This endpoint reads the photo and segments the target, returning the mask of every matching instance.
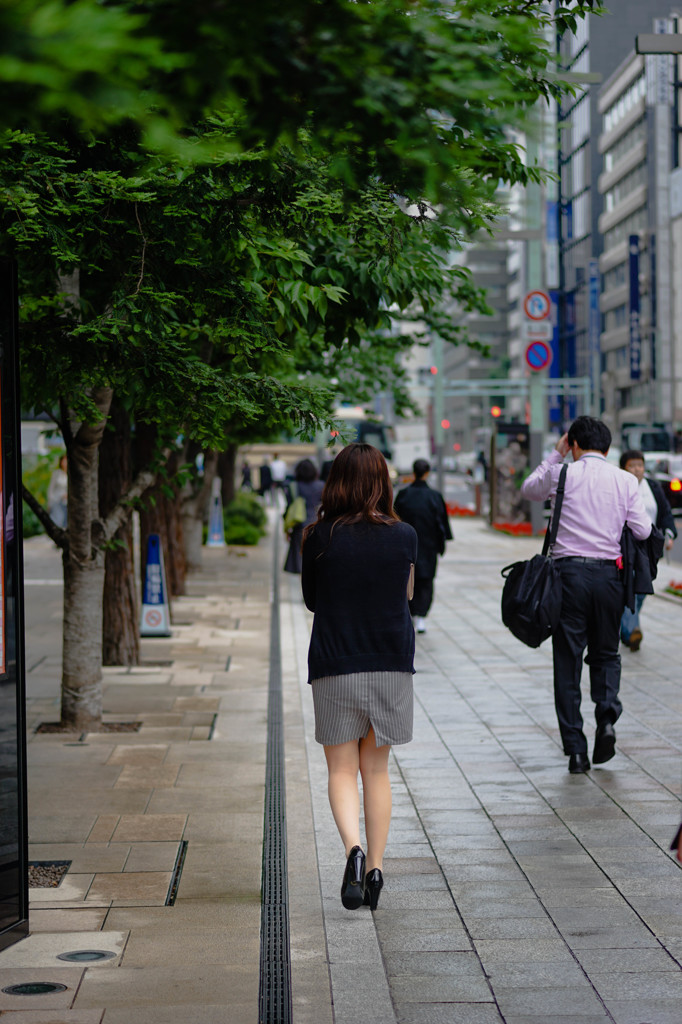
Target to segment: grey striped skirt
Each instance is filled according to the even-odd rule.
[[[411,673],[392,671],[378,671],[323,677],[312,681],[312,688],[315,718],[315,738],[318,743],[329,746],[367,737],[371,725],[374,729],[377,746],[403,744],[412,740],[413,714],[413,686]]]

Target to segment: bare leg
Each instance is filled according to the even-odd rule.
[[[357,739],[341,744],[324,747],[329,773],[328,792],[331,809],[345,848],[346,857],[354,845],[361,846],[359,823],[359,792],[358,788],[359,746]]]
[[[376,740],[373,728],[370,728],[368,736],[360,741],[359,763],[363,784],[365,823],[367,842],[367,856],[366,863],[367,871],[377,868],[382,870],[383,857],[387,841],[391,817],[392,799],[388,768],[390,745],[376,746]]]

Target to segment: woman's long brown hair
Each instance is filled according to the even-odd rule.
[[[303,534],[304,543],[312,529],[320,522],[331,523],[333,527],[337,525],[362,521],[379,524],[390,524],[400,520],[393,509],[393,491],[385,458],[379,450],[372,445],[361,443],[351,443],[341,450],[334,459],[324,488],[316,522],[306,527]]]

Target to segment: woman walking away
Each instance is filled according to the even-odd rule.
[[[413,705],[412,681],[415,638],[408,605],[408,588],[412,582],[417,550],[415,529],[399,520],[393,509],[392,490],[386,462],[379,450],[368,444],[353,443],[341,450],[331,466],[316,521],[304,530],[302,584],[305,605],[315,613],[308,657],[309,677],[312,687],[317,741],[323,744],[329,773],[328,790],[331,809],[348,857],[340,893],[344,907],[354,910],[364,904],[375,910],[383,883],[382,869],[391,816],[391,793],[388,769],[390,745],[410,742],[412,735]],[[358,771],[362,777],[366,840],[366,855],[360,837]]]
[[[285,518],[296,497],[300,496],[305,500],[306,516],[305,520],[293,526],[287,533],[289,544],[287,556],[284,566],[284,571],[299,574],[302,570],[301,547],[304,527],[315,520],[320,503],[324,486],[323,482],[319,480],[317,470],[313,462],[307,458],[300,461],[295,468],[294,480],[289,483],[286,493],[287,501],[283,517]]]

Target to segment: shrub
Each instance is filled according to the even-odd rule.
[[[225,540],[227,544],[238,545],[257,545],[264,531],[259,528],[243,516],[235,513],[226,518],[225,523]]]
[[[24,457],[22,461],[22,475],[23,483],[43,507],[47,508],[47,494],[52,472],[58,466],[60,458],[64,454],[64,450],[56,449],[45,455]],[[36,516],[26,503],[22,501],[22,512],[23,534],[25,538],[45,533],[42,525]]]
[[[260,536],[266,533],[267,514],[260,499],[255,494],[244,492],[238,492],[224,510],[224,521],[226,531],[231,518],[238,517],[247,521],[257,528]]]

